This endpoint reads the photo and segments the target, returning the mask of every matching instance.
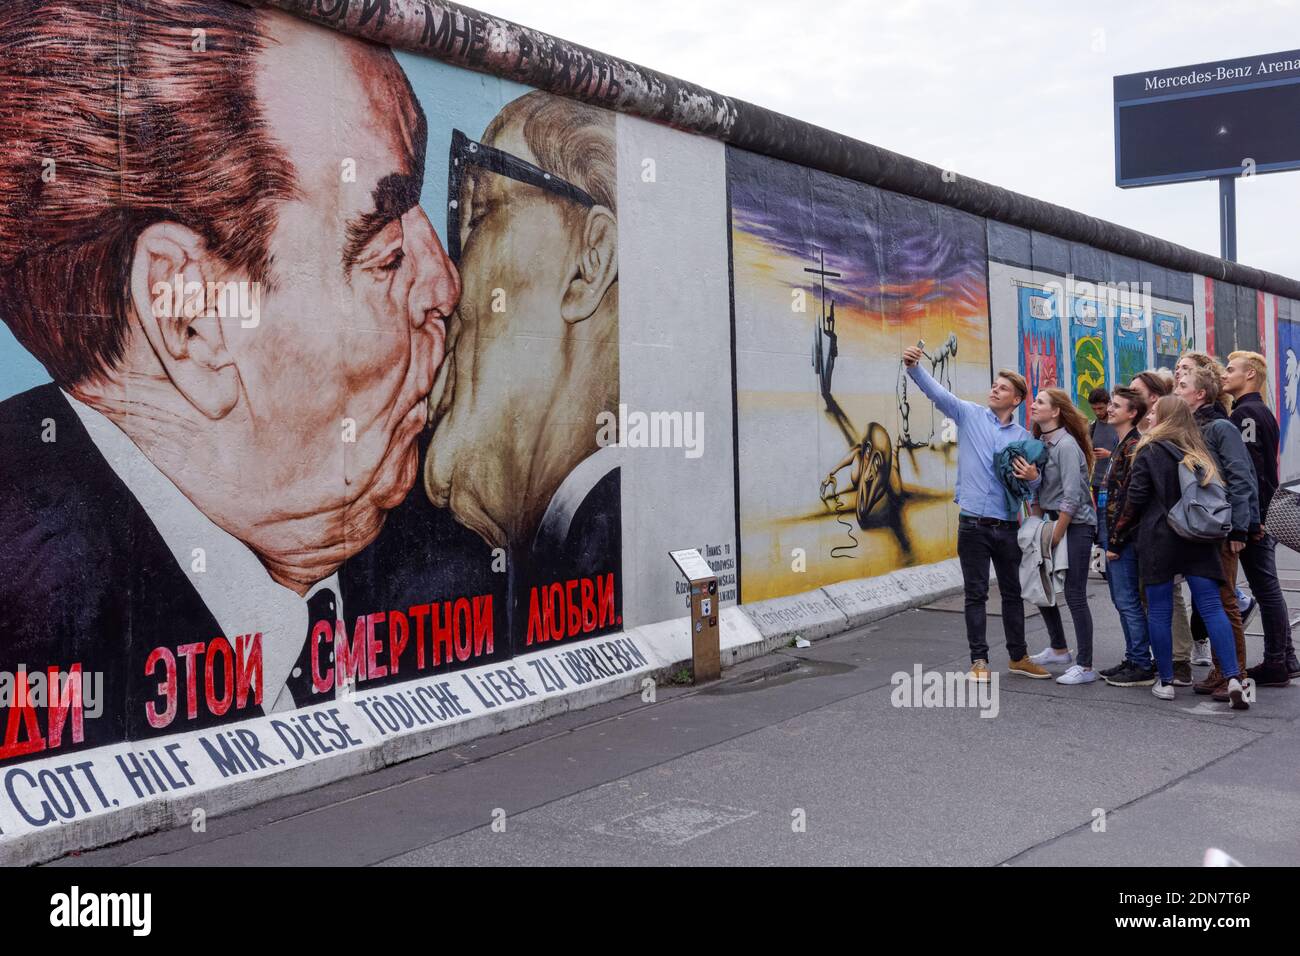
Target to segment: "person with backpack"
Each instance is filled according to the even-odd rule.
[[[1213,663],[1209,642],[1203,624],[1193,612],[1189,621],[1192,638],[1190,658],[1191,664],[1209,666]],[[1221,375],[1224,369],[1214,358],[1204,351],[1190,350],[1182,353],[1177,362],[1174,373],[1175,381],[1180,380],[1190,371],[1197,368],[1211,369]],[[1259,606],[1256,601],[1234,586],[1239,614],[1244,629]],[[1225,416],[1230,413],[1231,399],[1221,393],[1218,402]],[[1175,629],[1175,652],[1177,657],[1180,650],[1179,627]]]
[[[1220,601],[1232,627],[1236,657],[1244,664],[1246,657],[1245,634],[1236,591],[1239,555],[1244,548],[1252,527],[1259,524],[1258,486],[1252,463],[1241,436],[1218,401],[1222,375],[1219,368],[1198,366],[1188,370],[1179,378],[1175,388],[1175,395],[1189,407],[1226,488],[1231,508],[1231,531],[1221,547],[1223,578]],[[1221,661],[1215,653],[1215,666],[1204,680],[1193,686],[1197,694],[1211,695],[1218,700],[1227,700],[1226,678]]]
[[[1266,521],[1270,503],[1279,486],[1279,424],[1264,399],[1268,385],[1268,364],[1258,352],[1236,351],[1228,356],[1229,362],[1223,374],[1223,390],[1234,399],[1230,420],[1240,431],[1256,473],[1259,502],[1260,524],[1252,527],[1249,541],[1240,554],[1240,562],[1254,597],[1261,609],[1264,637],[1264,661],[1246,670],[1258,686],[1287,687],[1292,679],[1300,677],[1300,667],[1292,639],[1289,612],[1276,570],[1276,542],[1263,525]]]
[[[1174,580],[1173,595],[1173,648],[1174,686],[1193,686],[1192,660],[1195,643],[1190,626],[1190,617],[1181,576]],[[1137,428],[1141,435],[1154,426],[1153,418],[1156,404],[1160,398],[1171,394],[1175,383],[1174,372],[1163,368],[1145,370],[1132,378],[1130,386],[1146,404],[1148,411],[1147,416],[1138,421]],[[1205,651],[1205,664],[1210,666],[1208,647]],[[1139,589],[1144,605],[1145,599],[1144,593]]]
[[[1190,587],[1192,601],[1207,626],[1210,641],[1220,661],[1228,701],[1233,709],[1249,709],[1231,625],[1220,597],[1225,580],[1220,544],[1213,538],[1203,540],[1184,537],[1170,520],[1171,514],[1185,518],[1189,512],[1218,519],[1218,531],[1226,538],[1231,525],[1225,491],[1220,483],[1215,463],[1188,404],[1176,396],[1164,396],[1155,405],[1155,425],[1139,441],[1128,482],[1123,509],[1111,534],[1123,538],[1136,525],[1139,572],[1148,600],[1148,631],[1159,677],[1151,692],[1162,700],[1174,700],[1172,644],[1173,578],[1181,573]],[[1184,490],[1183,471],[1194,477]],[[1196,528],[1201,535],[1211,534],[1204,526]]]
[[[1074,627],[1077,653],[1073,664],[1056,681],[1065,685],[1090,683],[1099,679],[1092,662],[1093,624],[1088,602],[1087,585],[1092,547],[1096,534],[1097,516],[1089,483],[1094,460],[1087,420],[1064,389],[1049,388],[1038,391],[1030,410],[1034,436],[1048,446],[1048,457],[1032,512],[1055,522],[1051,543],[1054,550],[1064,538],[1068,560],[1065,581],[1065,595]],[[1035,664],[1072,664],[1059,607],[1053,605],[1039,608],[1050,638],[1049,647],[1030,658]]]

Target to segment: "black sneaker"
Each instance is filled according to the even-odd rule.
[[[1125,668],[1128,663],[1127,661],[1121,661],[1120,663],[1109,668],[1098,671],[1098,674],[1104,679],[1116,674]]]
[[[1251,621],[1259,609],[1258,601],[1252,596],[1247,596],[1246,603],[1241,604],[1239,600],[1239,611],[1243,625],[1243,629],[1249,626]]]
[[[1247,676],[1255,681],[1257,686],[1276,687],[1284,687],[1289,685],[1292,678],[1288,673],[1286,666],[1282,663],[1273,663],[1265,662],[1248,668]]]
[[[1115,674],[1102,676],[1109,685],[1122,687],[1145,686],[1153,685],[1156,680],[1156,671],[1152,668],[1144,668],[1127,661]]]
[[[1286,666],[1289,676],[1293,679],[1300,678],[1300,663],[1294,651],[1290,651],[1287,656],[1286,661]]]

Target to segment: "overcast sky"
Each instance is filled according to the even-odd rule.
[[[1218,255],[1217,183],[1203,182],[1123,190],[1114,185],[1112,76],[1300,48],[1300,0],[1219,0],[1215,2],[1014,2],[951,0],[656,0],[652,4],[581,0],[470,0],[470,6],[946,168]],[[1300,171],[1260,176],[1238,184],[1238,257],[1241,262],[1300,279]]]

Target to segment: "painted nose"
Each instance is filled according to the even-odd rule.
[[[423,209],[417,205],[403,216],[403,228],[409,250],[418,267],[410,292],[409,310],[413,326],[421,328],[430,317],[445,319],[452,314],[460,297],[461,285],[458,271],[446,253]]]

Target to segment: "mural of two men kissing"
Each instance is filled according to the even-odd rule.
[[[34,703],[20,694],[0,707],[0,762],[192,729],[327,701],[357,685],[397,681],[507,657],[543,642],[590,637],[621,626],[619,473],[596,446],[596,413],[618,409],[618,276],[613,115],[534,91],[496,100],[432,61],[417,61],[418,86],[391,51],[289,17],[214,0],[8,0],[0,10],[0,316],[12,337],[0,342],[0,440],[0,672],[103,673],[104,696],[93,717],[78,699]]]

